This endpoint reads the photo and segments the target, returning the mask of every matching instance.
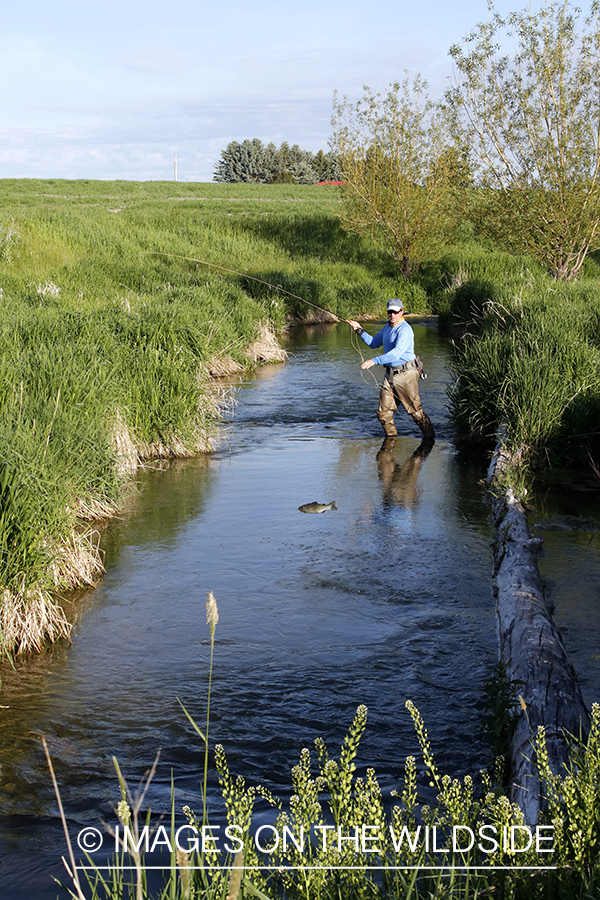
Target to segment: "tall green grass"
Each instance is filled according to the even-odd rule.
[[[215,360],[226,358],[244,367],[251,365],[244,349],[258,337],[264,324],[283,326],[288,319],[316,316],[322,307],[342,317],[377,311],[395,286],[389,264],[375,246],[345,234],[338,224],[339,193],[334,189],[291,186],[10,180],[0,182],[0,483],[0,587],[18,592],[25,601],[35,591],[73,586],[73,567],[60,566],[62,550],[91,511],[115,508],[123,488],[122,435],[140,456],[198,452],[205,447],[218,418],[208,376]]]
[[[450,392],[451,410],[458,433],[466,440],[494,444],[499,429],[503,430],[508,447],[522,475],[533,474],[545,466],[559,467],[597,457],[600,452],[600,324],[599,282],[595,259],[590,259],[584,276],[577,282],[558,285],[529,261],[490,251],[472,250],[447,261],[445,281],[440,280],[435,303],[456,341],[454,363],[456,379]]]

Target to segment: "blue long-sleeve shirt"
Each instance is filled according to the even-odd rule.
[[[375,364],[396,367],[415,359],[414,346],[414,331],[405,319],[393,327],[388,323],[376,335],[371,336],[364,330],[360,336],[369,347],[383,347],[384,353],[372,359]]]

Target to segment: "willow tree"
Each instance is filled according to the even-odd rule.
[[[548,2],[535,14],[529,9],[502,18],[489,3],[489,21],[479,24],[463,43],[450,49],[457,71],[457,84],[447,95],[470,151],[473,169],[480,188],[480,225],[486,233],[504,247],[534,255],[559,280],[576,277],[589,251],[600,247],[600,5],[594,0],[585,18],[579,9],[566,3]]]
[[[451,146],[444,112],[429,99],[426,82],[418,75],[411,83],[408,79],[391,85],[385,95],[376,94],[366,87],[363,97],[355,103],[334,96],[332,151],[337,158],[344,183],[345,201],[342,208],[342,223],[348,231],[372,234],[398,262],[403,276],[407,278],[447,235],[459,210],[453,201],[457,158]]]

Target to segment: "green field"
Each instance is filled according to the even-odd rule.
[[[374,247],[343,232],[336,217],[341,199],[338,189],[330,187],[115,182],[0,181],[3,211],[0,236],[3,260],[2,277],[5,292],[24,294],[33,283],[60,282],[62,305],[88,312],[109,301],[119,303],[123,297],[151,295],[213,286],[210,266],[152,255],[156,252],[177,254],[228,267],[278,285],[323,307],[332,304],[337,312],[366,310],[381,296],[381,289],[391,290],[397,281],[393,265]],[[283,310],[278,312],[278,295],[238,278],[227,278],[227,285],[245,289],[260,297],[265,311],[283,324]],[[289,307],[297,314],[309,311],[300,304]]]

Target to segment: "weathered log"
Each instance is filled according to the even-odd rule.
[[[511,799],[521,805],[527,824],[535,824],[543,802],[542,791],[537,775],[532,742],[540,725],[545,727],[550,765],[554,772],[563,771],[568,757],[567,735],[587,734],[589,719],[573,667],[568,659],[562,638],[554,622],[545,598],[543,581],[539,572],[538,563],[542,540],[531,536],[525,509],[510,487],[504,487],[492,502],[496,537],[494,547],[494,586],[499,624],[500,660],[505,665],[508,679],[523,682],[518,694],[523,698],[512,742],[511,765]],[[488,484],[494,485],[510,460],[504,448],[499,445],[488,473]]]

